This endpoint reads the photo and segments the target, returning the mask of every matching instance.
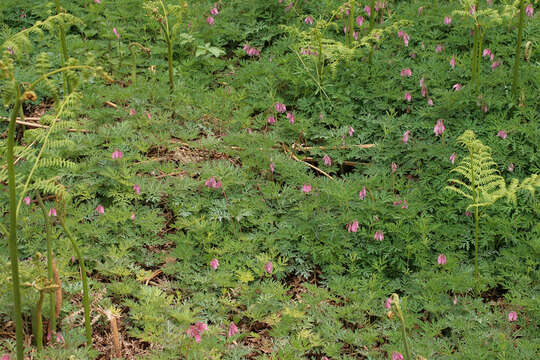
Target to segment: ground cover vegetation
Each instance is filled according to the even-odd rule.
[[[36,1],[3,0],[0,4],[0,86],[3,102],[0,114],[0,351],[2,359],[365,359],[536,359],[540,351],[540,205],[537,191],[540,186],[540,24],[536,0],[373,1],[317,0],[232,0],[210,1],[134,0]]]

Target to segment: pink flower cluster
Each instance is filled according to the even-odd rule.
[[[214,177],[212,177],[205,181],[205,186],[209,187],[210,188],[218,189],[222,187],[222,183]]]
[[[211,26],[213,25],[215,21],[214,17],[219,14],[218,5],[217,3],[214,3],[214,5],[212,9],[210,11],[210,17],[209,15],[206,19],[206,22]]]
[[[356,233],[358,231],[359,225],[358,221],[356,220],[355,220],[345,226],[348,232],[352,232]]]
[[[194,325],[191,325],[189,329],[186,331],[187,335],[195,339],[196,342],[199,343],[201,342],[201,336],[203,332],[208,330],[208,325],[202,322],[198,322]]]
[[[404,43],[405,46],[408,46],[410,38],[408,34],[401,30],[398,33],[398,37],[402,39]]]
[[[301,48],[300,54],[307,56],[318,56],[318,52],[314,51],[312,51],[310,47],[306,47],[308,48]]]

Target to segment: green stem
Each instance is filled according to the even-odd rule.
[[[349,18],[349,47],[351,48],[353,47],[354,35],[354,1],[350,1]]]
[[[476,72],[477,70],[476,79],[476,90],[477,96],[480,95],[480,88],[481,70],[482,50],[483,40],[483,36],[481,24],[477,24],[477,28],[479,39],[478,38],[477,56],[476,54],[477,61],[477,65]]]
[[[478,206],[475,206],[475,263],[474,265],[475,285],[476,288],[478,284],[478,275],[479,277],[478,268],[478,235],[479,231],[478,214]],[[471,166],[470,167],[471,185],[473,201],[473,204],[477,205],[477,197],[478,197],[477,193],[475,176],[473,166],[474,163],[473,158],[473,153],[472,149],[469,149],[470,155],[470,162]]]
[[[71,232],[66,225],[65,220],[65,214],[60,214],[59,218],[61,226],[68,237],[72,245],[78,259],[81,273],[81,277],[83,289],[83,303],[85,322],[85,327],[87,342],[87,346],[92,346],[92,330],[90,320],[90,309],[89,290],[87,277],[85,265],[84,260],[81,253]]]
[[[62,54],[61,61],[62,68],[66,66],[65,65],[68,61],[69,58],[68,53],[65,32],[64,28],[61,23],[58,27],[59,27],[59,34]],[[72,94],[72,86],[65,73],[63,73],[64,82],[67,87],[68,94]],[[56,6],[56,10],[58,16],[61,11],[59,0],[55,0]]]
[[[471,80],[474,84],[476,80],[477,69],[477,67],[478,59],[477,61],[478,49],[478,32],[476,28],[475,27],[474,33],[473,48],[472,65],[471,76]]]
[[[512,94],[515,97],[517,94],[519,84],[519,70],[521,55],[521,48],[523,33],[523,28],[525,8],[525,0],[520,0],[520,11],[518,29],[518,33],[517,37],[515,55],[513,71]]]
[[[18,260],[17,245],[17,211],[15,174],[14,163],[14,141],[17,115],[20,110],[21,102],[22,104],[19,84],[13,80],[16,92],[16,97],[14,106],[12,110],[8,131],[7,156],[8,178],[9,195],[10,217],[10,229],[8,238],[11,267],[13,286],[13,298],[15,315],[16,335],[16,348],[18,360],[23,360],[24,354],[23,342],[24,338],[21,305],[21,299]]]
[[[42,211],[46,232],[47,254],[47,258],[48,278],[51,283],[54,283],[53,272],[53,264],[52,266],[53,258],[52,244],[51,233],[51,225],[48,214],[43,202],[41,195],[36,191],[37,196],[38,204]],[[50,294],[50,312],[49,319],[50,323],[51,335],[56,332],[56,322],[55,301],[56,295],[53,290]]]
[[[407,336],[406,332],[405,321],[402,313],[400,312],[399,311],[399,315],[402,327],[401,330],[402,330],[402,334],[405,351],[406,357],[407,360],[413,360],[413,358],[411,357],[409,348],[407,340]]]
[[[37,349],[38,353],[42,352],[43,350],[43,341],[42,314],[42,310],[44,299],[44,291],[40,291],[40,295],[38,303],[36,309],[35,316],[36,318],[35,333]]]
[[[162,0],[160,0],[161,5],[163,13],[164,25],[161,21],[160,23],[165,35],[165,40],[167,44],[168,48],[168,63],[169,77],[170,89],[171,93],[174,92],[173,68],[172,59],[172,50],[173,44],[168,22],[168,13],[166,8]]]

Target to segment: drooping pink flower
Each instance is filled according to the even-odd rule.
[[[427,95],[427,87],[423,86],[421,89],[421,93],[422,97],[426,97]]]
[[[409,130],[408,130],[404,132],[402,142],[403,140],[403,143],[407,144],[409,140],[410,132]]]
[[[458,300],[456,295],[455,295],[453,300],[453,304],[456,305],[457,305]]]
[[[272,123],[273,125],[276,121],[274,116],[269,116],[267,120],[268,124],[272,125]]]
[[[285,113],[287,110],[285,104],[277,102],[275,105],[275,110],[279,113]]]
[[[151,120],[151,114],[147,111],[145,112],[148,119]]]
[[[123,153],[117,149],[115,149],[112,154],[112,159],[119,159],[123,157]]]
[[[352,232],[356,233],[358,231],[359,225],[358,221],[356,220],[355,220],[345,226],[348,232]]]
[[[436,47],[435,51],[437,52],[435,53],[439,53],[442,52],[442,48],[443,49],[441,44],[438,44]]]
[[[364,186],[360,192],[359,193],[359,198],[360,200],[364,200],[367,194],[367,190],[365,186]]]
[[[129,110],[129,115],[132,116],[136,115],[136,110],[132,108]]]
[[[314,21],[313,17],[309,16],[308,16],[304,19],[304,23],[309,25],[313,25]]]
[[[355,131],[353,127],[351,126],[349,126],[349,128],[348,133],[350,137],[352,137]]]
[[[393,352],[392,356],[392,360],[404,360],[404,358],[402,354],[398,352]]]
[[[410,38],[408,34],[406,33],[404,33],[403,38],[404,45],[407,47],[409,43]]]
[[[423,7],[424,8],[422,5],[421,7],[419,7],[417,11],[418,15],[421,15],[423,11]]]
[[[120,37],[120,36],[116,28],[114,26],[113,31],[114,35],[116,36],[119,41]]]
[[[222,187],[222,183],[213,176],[212,177],[206,180],[204,185],[210,188],[214,188],[217,189]]]
[[[326,166],[331,166],[332,162],[330,157],[326,154],[325,154],[323,158],[323,160]]]
[[[419,81],[419,85],[421,88],[424,87],[425,83],[425,79],[423,75],[422,77]]]
[[[438,119],[435,126],[434,127],[434,132],[436,136],[442,135],[445,130],[445,125],[444,127],[443,119]]]
[[[227,335],[228,337],[232,337],[233,336],[239,332],[237,325],[233,322],[232,322],[229,327],[228,333]]]
[[[204,323],[198,321],[195,325],[191,325],[189,329],[186,331],[187,335],[193,338],[194,338],[197,343],[200,343],[202,339],[201,336],[203,332],[208,330],[208,326]]]
[[[404,95],[404,100],[408,101],[406,102],[410,102],[412,101],[412,97],[411,92],[406,92]]]
[[[405,200],[404,198],[403,203],[401,207],[403,209],[408,209],[408,204],[406,198]]]
[[[465,216],[470,217],[472,217],[473,213],[472,215],[472,212],[468,211],[465,211]]]
[[[452,164],[454,164],[457,156],[457,155],[455,152],[451,154],[449,158],[449,160],[450,160]]]
[[[383,241],[384,239],[384,235],[382,231],[381,230],[377,230],[374,235],[374,239],[379,241]]]
[[[268,261],[264,266],[264,271],[265,269],[266,273],[271,274],[273,271],[273,263],[270,261]]]
[[[101,0],[94,0],[94,3],[99,4],[101,3]]]
[[[444,254],[440,254],[437,259],[437,264],[440,265],[445,265],[447,263],[447,259],[445,255]]]
[[[96,208],[96,212],[99,214],[104,214],[105,212],[105,210],[103,206],[102,205],[98,205]]]
[[[23,202],[27,205],[30,205],[31,201],[31,198],[28,196],[26,196],[23,201],[25,201]]]
[[[210,266],[213,270],[217,270],[217,269],[219,265],[219,260],[218,262],[217,258],[213,258],[210,262],[209,264]]]
[[[469,10],[469,13],[472,17],[476,12],[476,6],[474,5],[473,4]]]
[[[488,106],[485,104],[483,104],[481,108],[484,113],[487,113],[488,111]]]
[[[460,83],[457,83],[452,86],[452,87],[454,91],[458,91],[461,90],[462,86]]]
[[[141,189],[139,185],[138,184],[134,184],[133,187],[133,189],[136,194],[140,194]]]
[[[488,57],[492,55],[492,53],[490,49],[489,48],[485,48],[482,53],[483,58],[484,57],[488,56]]]
[[[395,173],[397,170],[398,166],[394,161],[393,163],[392,161],[391,166],[392,173]]]
[[[450,60],[450,64],[452,68],[453,69],[454,69],[456,65],[456,61],[454,56],[452,56]]]
[[[56,209],[53,207],[54,208],[50,208],[48,214],[49,217],[54,217],[52,216],[56,217],[57,215]]]
[[[355,41],[357,41],[359,37],[359,33],[356,31],[353,32],[353,37]]]
[[[529,3],[525,9],[525,12],[527,16],[532,17],[534,16],[534,9],[532,3]]]
[[[362,26],[364,22],[364,18],[361,16],[357,16],[356,19],[356,23],[358,26]]]
[[[215,6],[210,10],[210,14],[213,16],[215,16],[219,14],[219,12],[216,6]]]
[[[405,34],[404,31],[400,30],[398,32],[398,36],[399,38],[403,38],[404,34]]]
[[[391,307],[392,301],[391,297],[388,297],[385,302],[385,307],[386,309],[390,309]]]
[[[517,320],[517,313],[514,311],[512,311],[508,313],[508,320],[509,322],[513,322]]]
[[[270,160],[270,164],[269,166],[272,173],[274,173],[275,169],[275,166],[272,160]]]
[[[306,194],[311,192],[312,188],[313,187],[309,184],[304,184],[302,188],[302,192],[306,193]]]
[[[10,360],[10,355],[8,354],[4,354],[1,358],[1,360]]]
[[[287,6],[285,9],[285,12],[287,12],[291,10],[293,6],[293,2],[291,1]]]
[[[130,216],[131,221],[132,220],[135,220],[136,216],[135,212],[132,212]]]
[[[367,15],[369,18],[371,15],[371,10],[370,6],[366,5],[364,8],[364,11]]]
[[[434,104],[432,98],[428,98],[427,102],[428,106],[434,106]]]
[[[215,21],[214,17],[210,16],[209,15],[206,19],[206,22],[211,26],[213,25]]]
[[[507,166],[507,170],[510,172],[513,172],[515,167],[513,163],[509,163],[508,168]]]
[[[406,68],[401,70],[400,75],[403,77],[408,77],[412,76],[412,70],[410,68]]]
[[[491,64],[491,67],[492,71],[493,71],[503,63],[499,60],[496,61]]]
[[[506,139],[507,138],[507,134],[505,130],[499,130],[497,134],[497,136],[503,139]]]
[[[444,19],[444,21],[443,21],[445,25],[450,25],[452,21],[452,18],[448,16],[445,16]]]
[[[66,342],[65,341],[63,336],[61,332],[57,332],[56,337],[56,342],[59,344]]]
[[[295,116],[293,112],[288,112],[286,118],[287,116],[287,118],[291,124],[294,124],[295,120]]]

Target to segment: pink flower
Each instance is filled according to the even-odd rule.
[[[276,121],[274,116],[269,116],[267,120],[268,124],[272,125],[272,123],[273,125]]]
[[[285,104],[277,102],[275,105],[275,110],[279,113],[285,113],[287,110]]]
[[[356,19],[356,23],[358,26],[362,26],[364,21],[364,18],[361,16],[357,16]]]
[[[24,199],[24,203],[27,205],[30,205],[31,201],[30,197],[26,196]]]
[[[402,354],[398,352],[393,352],[392,356],[392,360],[404,360],[404,358]]]
[[[443,123],[443,119],[438,119],[434,128],[434,132],[436,136],[442,135],[445,130],[445,127]]]
[[[453,300],[453,304],[456,305],[457,305],[458,300],[456,295],[455,295]]]
[[[364,10],[369,18],[371,15],[371,10],[370,6],[366,5],[364,8]]]
[[[493,71],[503,63],[499,60],[496,61],[491,64],[491,67],[492,71]]]
[[[61,332],[57,332],[56,337],[56,342],[59,344],[66,342],[65,341],[63,336]]]
[[[151,120],[151,114],[147,111],[145,112],[148,119]]]
[[[356,233],[358,231],[359,225],[358,221],[356,220],[352,222],[347,224],[346,227],[346,228],[348,232],[352,232]]]
[[[410,133],[411,132],[407,130],[407,131],[404,132],[402,142],[403,140],[403,143],[407,144],[409,140]]]
[[[49,217],[56,216],[57,216],[57,213],[55,208],[53,207],[54,208],[50,208],[48,214]]]
[[[513,163],[509,163],[508,168],[507,166],[507,170],[510,172],[513,172],[515,167],[514,168],[514,164]]]
[[[305,24],[312,25],[313,25],[314,21],[314,20],[311,16],[307,16],[304,20]]]
[[[348,133],[350,137],[352,137],[355,131],[353,127],[351,126],[349,126],[349,128]]]
[[[325,154],[323,158],[323,160],[326,166],[331,166],[332,162],[330,157],[326,154]]]
[[[208,188],[213,188],[217,189],[222,187],[222,183],[214,178],[216,177],[212,177],[205,181],[205,186],[210,187]]]
[[[488,111],[488,106],[485,104],[483,104],[481,108],[484,113],[487,113]]]
[[[445,265],[447,263],[447,259],[445,255],[444,254],[440,254],[437,259],[438,266],[439,265]]]
[[[451,154],[449,158],[449,159],[453,165],[456,159],[457,155],[455,152]]]
[[[534,9],[532,3],[529,3],[526,8],[525,11],[525,12],[529,17],[533,17],[534,13]]]
[[[270,261],[268,261],[264,266],[264,271],[265,269],[266,273],[271,274],[273,271],[273,263]]]
[[[506,139],[507,138],[507,134],[505,130],[499,130],[497,134],[497,136],[498,136],[503,139]]]
[[[357,42],[359,35],[359,33],[355,31],[354,30],[353,35],[354,40],[356,40]]]
[[[374,235],[374,239],[379,241],[383,241],[384,239],[384,235],[382,231],[380,230],[378,230]]]
[[[470,15],[473,16],[476,12],[476,6],[474,5],[473,4],[469,10]]]
[[[132,116],[136,115],[136,110],[134,109],[130,109],[129,111],[129,115]]]
[[[425,83],[425,79],[423,75],[422,77],[419,81],[419,85],[420,87],[424,87]]]
[[[434,106],[433,100],[430,98],[428,98],[427,102],[428,106]]]
[[[403,209],[408,209],[408,204],[406,199],[403,200],[403,205],[400,207]]]
[[[285,13],[286,12],[290,11],[293,5],[293,4],[292,0],[285,9]]]
[[[10,358],[9,354],[4,354],[1,358],[1,360],[10,360]]]
[[[131,220],[135,220],[136,217],[135,212],[132,212],[130,218]]]
[[[385,307],[386,309],[390,309],[391,308],[392,300],[390,297],[388,297],[385,302]]]
[[[273,174],[275,170],[275,166],[272,160],[270,160],[270,169]]]
[[[94,0],[94,3],[99,4],[101,3],[101,0]]]
[[[287,118],[291,124],[294,124],[295,120],[295,116],[292,112],[288,112],[286,118],[287,116]]]
[[[514,311],[512,311],[508,313],[508,320],[509,322],[513,322],[517,320],[517,313]]]
[[[114,26],[113,31],[114,35],[116,36],[119,41],[120,37],[120,36],[116,28]]]
[[[485,48],[483,51],[482,56],[484,57],[493,55],[492,54],[492,53],[490,49],[489,48]]]
[[[472,217],[472,212],[466,211],[465,212],[465,216],[470,217]]]
[[[201,336],[202,332],[208,330],[208,326],[205,323],[199,322],[194,325],[191,325],[189,329],[186,331],[187,335],[193,338],[194,338],[197,343],[201,342]]]
[[[96,208],[96,212],[99,214],[104,214],[105,212],[105,210],[103,206],[102,205],[98,205]]]
[[[216,6],[215,6],[210,10],[210,14],[213,16],[215,16],[219,14],[219,12]]]
[[[364,186],[360,192],[359,193],[359,198],[360,200],[364,200],[367,194],[367,190],[365,186]]]
[[[139,185],[138,184],[134,184],[133,186],[133,190],[134,190],[136,194],[140,194],[140,190],[141,190]]]
[[[215,21],[213,17],[212,16],[209,16],[206,18],[206,22],[210,25],[212,26],[213,25]]]
[[[123,153],[117,149],[115,149],[112,154],[112,159],[119,159],[123,157]]]
[[[450,60],[450,64],[453,70],[454,67],[455,69],[456,63],[456,61],[454,56],[452,56]]]
[[[398,166],[394,161],[393,163],[392,161],[391,166],[392,173],[395,173],[397,170]]]
[[[455,91],[459,91],[462,87],[463,86],[459,83],[457,83],[452,86],[452,87],[454,90]]]
[[[404,31],[400,30],[398,32],[398,36],[399,38],[403,38],[404,34],[405,34]]]
[[[420,15],[421,15],[423,10],[423,6],[419,7],[417,11],[419,16]]]
[[[406,102],[411,102],[412,98],[412,96],[410,92],[406,92],[404,95],[404,100],[408,101]]]
[[[404,45],[407,47],[409,43],[410,38],[408,34],[404,33],[403,38]]]
[[[406,69],[402,69],[400,74],[401,74],[402,77],[408,77],[412,76],[412,70],[409,68],[404,68]]]
[[[435,51],[437,52],[435,53],[439,53],[441,52],[443,48],[442,49],[442,45],[438,44],[436,47]]]
[[[421,88],[421,91],[422,97],[426,97],[427,95],[427,86],[426,88],[425,86]]]
[[[215,258],[213,258],[210,262],[209,264],[210,266],[213,270],[217,270],[217,269],[219,265],[219,263],[217,259]]]
[[[229,327],[228,333],[228,337],[232,337],[233,336],[239,332],[238,328],[234,322],[232,322]]]
[[[306,194],[311,192],[312,188],[313,187],[309,184],[304,184],[302,190]]]
[[[444,24],[446,25],[450,25],[452,21],[452,18],[448,16],[445,16],[444,19]]]

